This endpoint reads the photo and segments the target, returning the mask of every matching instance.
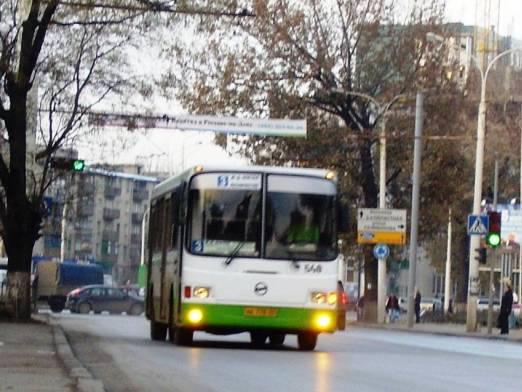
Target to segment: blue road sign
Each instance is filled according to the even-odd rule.
[[[374,256],[378,259],[384,259],[388,257],[390,252],[389,247],[385,244],[378,244],[374,246],[373,251]]]
[[[489,227],[489,217],[486,215],[468,215],[468,235],[484,235],[488,233]]]

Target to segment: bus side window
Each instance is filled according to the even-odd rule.
[[[177,189],[176,191],[171,194],[170,204],[171,202],[170,214],[171,220],[170,224],[169,237],[170,241],[169,241],[171,249],[176,249],[178,244],[177,245],[178,230],[177,230],[179,219],[179,193]]]
[[[155,204],[151,206],[150,220],[149,223],[149,239],[148,237],[149,245],[149,249],[151,250],[151,254],[156,250],[157,242],[157,210],[158,212],[157,204]]]
[[[163,200],[164,206],[164,210],[163,225],[162,232],[165,237],[164,240],[165,244],[164,248],[166,249],[170,249],[171,247],[171,243],[170,232],[172,219],[171,210],[171,200],[169,199],[165,199]]]

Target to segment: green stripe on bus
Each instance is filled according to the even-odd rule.
[[[321,332],[334,332],[336,329],[336,310],[329,310],[283,307],[266,307],[230,305],[202,304],[188,304],[182,304],[182,318],[184,325],[191,325],[188,321],[188,314],[191,309],[200,309],[204,315],[200,325],[211,327],[225,327],[254,328],[273,328],[307,330],[317,329],[314,323],[315,319],[321,315],[329,315],[333,321],[329,327],[321,330]]]

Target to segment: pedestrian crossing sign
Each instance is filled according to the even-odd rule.
[[[468,215],[468,235],[487,235],[489,228],[489,219],[488,215]]]

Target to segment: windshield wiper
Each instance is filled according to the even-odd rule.
[[[225,265],[228,266],[238,254],[246,242],[240,242],[233,250],[224,262]]]
[[[299,269],[300,268],[300,264],[299,264],[294,252],[293,252],[287,248],[285,248],[285,249],[290,260],[295,269]]]

